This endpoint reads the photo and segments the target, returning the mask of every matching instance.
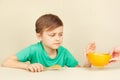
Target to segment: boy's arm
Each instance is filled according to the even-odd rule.
[[[44,68],[42,64],[37,63],[31,64],[24,62],[22,62],[18,61],[17,57],[14,55],[10,57],[3,62],[2,66],[7,67],[15,68],[28,70],[32,72],[39,72],[43,70]]]
[[[7,67],[16,68],[23,69],[27,70],[27,68],[29,64],[30,63],[19,62],[16,56],[17,55],[13,55],[7,58],[7,59],[3,61],[2,66]]]
[[[83,67],[88,68],[92,67],[91,66],[91,63],[87,62],[86,62]]]
[[[79,64],[75,67],[77,68],[81,67]]]

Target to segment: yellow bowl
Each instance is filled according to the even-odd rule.
[[[92,53],[88,53],[87,58],[88,56],[88,60],[93,66],[98,67],[103,67],[107,64],[108,64],[111,58],[111,55],[107,53],[96,53],[90,52]]]

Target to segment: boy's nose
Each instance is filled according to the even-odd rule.
[[[60,37],[58,36],[56,36],[56,40],[60,40]]]

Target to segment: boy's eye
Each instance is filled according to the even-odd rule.
[[[60,33],[59,36],[63,36],[63,33]]]
[[[63,36],[63,33],[55,34],[57,33],[53,33],[48,35],[51,37],[53,37],[57,35],[60,37]]]
[[[54,34],[49,34],[49,36],[54,37],[56,35]]]

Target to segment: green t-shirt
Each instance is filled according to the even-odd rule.
[[[39,42],[38,43],[31,45],[20,51],[16,54],[17,57],[20,62],[23,62],[30,61],[30,63],[39,63],[46,67],[52,66],[56,64],[59,65],[63,66],[62,67],[66,66],[70,67],[74,67],[78,65],[78,62],[71,54],[67,49],[61,46],[57,49],[57,56],[54,58],[50,58],[44,49],[42,44],[43,43]]]

